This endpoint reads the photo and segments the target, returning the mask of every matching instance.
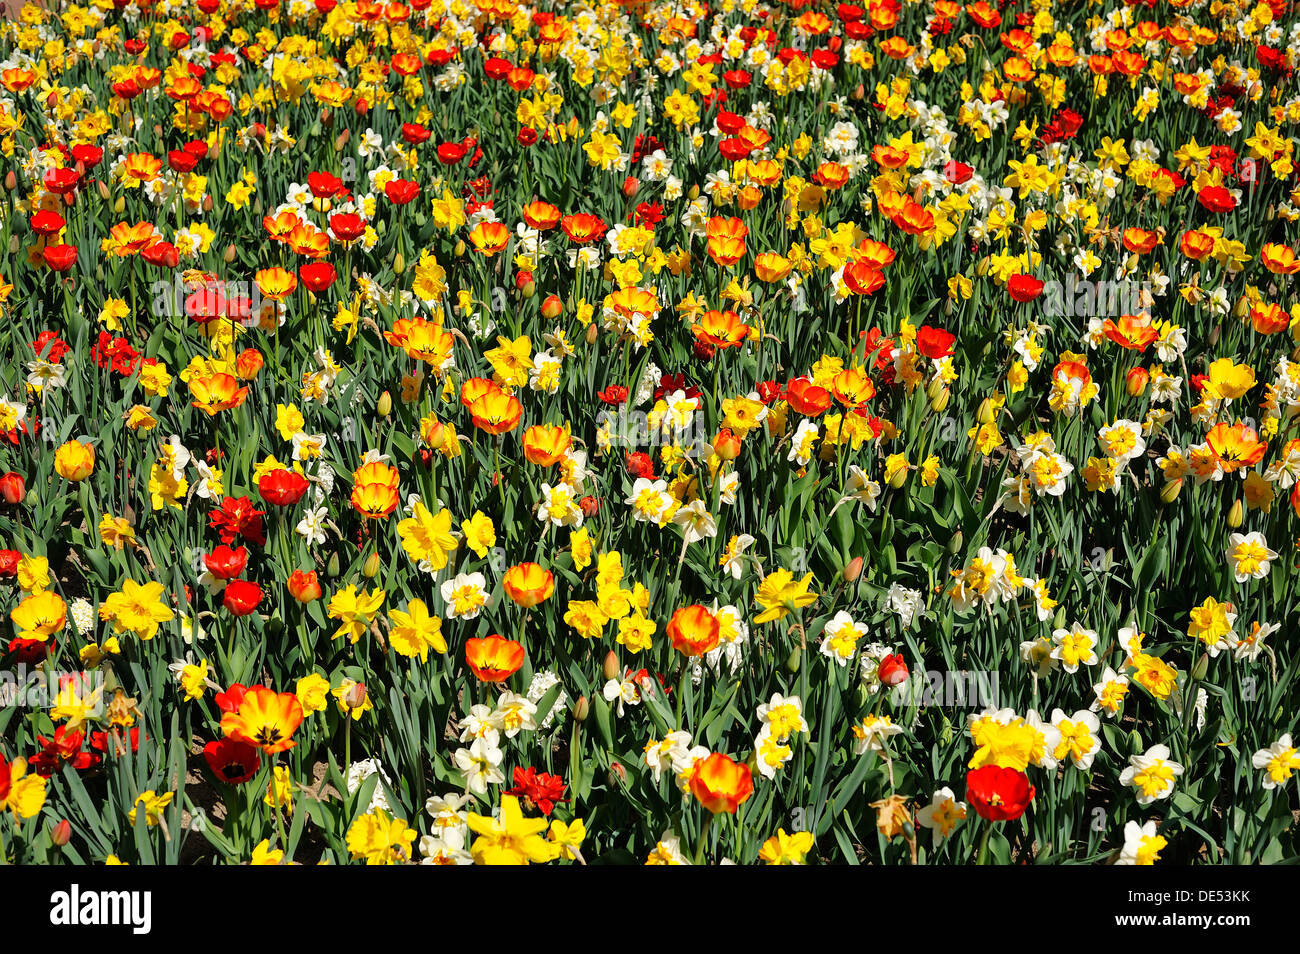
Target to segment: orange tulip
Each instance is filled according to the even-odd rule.
[[[713,814],[725,813],[732,814],[753,794],[752,773],[746,764],[737,762],[722,753],[713,753],[696,767],[690,782],[691,791],[704,807]]]
[[[474,399],[469,408],[473,424],[485,432],[496,435],[508,432],[517,427],[522,416],[522,404],[512,395],[508,395],[499,388],[483,394]]]
[[[1240,423],[1232,425],[1222,422],[1211,428],[1207,435],[1207,444],[1225,472],[1230,473],[1240,468],[1250,467],[1262,460],[1267,448],[1267,442],[1260,441],[1256,431]]]
[[[246,692],[237,710],[223,714],[221,726],[226,736],[259,748],[268,755],[285,751],[298,744],[290,738],[301,723],[304,715],[301,703],[293,692],[277,693],[263,686],[255,686]]]
[[[477,224],[467,237],[474,248],[486,257],[490,257],[504,250],[510,238],[510,229],[502,223],[485,221]]]
[[[561,216],[560,210],[553,205],[540,201],[534,201],[522,206],[522,215],[526,223],[531,227],[540,231],[547,231],[553,228],[559,223]]]
[[[501,637],[495,633],[485,638],[471,638],[466,641],[466,662],[479,680],[486,682],[498,683],[503,682],[521,668],[525,657],[525,650],[522,644]]]
[[[355,509],[365,517],[375,519],[386,517],[395,511],[399,502],[398,489],[400,477],[397,469],[380,462],[365,463],[354,472],[351,501]]]
[[[247,386],[240,387],[237,377],[227,373],[220,372],[206,375],[198,374],[191,377],[188,385],[193,397],[192,406],[201,409],[210,416],[214,416],[221,411],[233,409],[242,405],[247,397],[249,390]]]
[[[266,269],[261,269],[255,275],[255,282],[263,296],[273,301],[280,302],[293,293],[297,286],[297,277],[291,272],[279,267],[274,267]]]
[[[703,605],[696,604],[676,609],[665,630],[674,647],[690,657],[701,656],[719,646],[721,631],[719,620]]]
[[[440,322],[415,317],[410,319],[396,319],[391,331],[384,332],[384,338],[390,345],[403,349],[409,358],[427,362],[436,369],[440,369],[451,355],[454,343],[453,335],[445,331]]]
[[[535,425],[525,430],[522,440],[525,457],[531,462],[543,466],[551,466],[563,459],[572,445],[572,440],[568,428],[557,425]]]
[[[531,608],[546,600],[554,593],[554,574],[535,563],[527,562],[512,567],[506,571],[503,580],[503,586],[508,596],[518,605],[525,608]]]
[[[730,311],[707,310],[691,329],[695,337],[706,344],[718,349],[724,349],[732,347],[740,347],[750,334],[750,326],[740,321],[736,312]]]

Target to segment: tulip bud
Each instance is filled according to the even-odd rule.
[[[10,471],[0,477],[0,497],[8,504],[17,504],[22,502],[26,494],[25,478],[15,472]]]
[[[590,707],[589,702],[586,696],[582,694],[579,698],[573,709],[573,717],[576,722],[581,723],[585,721],[589,714]]]
[[[367,699],[367,690],[364,682],[357,682],[352,685],[345,694],[343,700],[346,706],[350,709],[357,709],[363,707]]]
[[[1236,301],[1233,311],[1235,317],[1239,319],[1243,319],[1247,317],[1250,311],[1251,303],[1247,297],[1243,296]]]
[[[715,437],[713,443],[714,451],[720,459],[730,461],[735,459],[741,454],[742,441],[728,428],[722,428]]]
[[[253,348],[247,348],[236,357],[236,373],[239,378],[250,381],[256,378],[264,365],[264,359],[260,352]]]
[[[522,296],[525,300],[532,299],[536,293],[536,285],[534,280],[530,278],[522,283],[519,287]]]
[[[124,213],[125,209],[125,204],[124,197],[118,196],[114,202],[114,206],[113,206],[115,214],[120,215]]]
[[[106,184],[101,180],[97,180],[97,187],[100,197],[103,201],[107,201],[111,198],[111,194]]]
[[[990,398],[984,398],[979,407],[977,413],[977,420],[979,424],[984,425],[990,424],[995,420],[996,414],[993,403]]]
[[[606,679],[610,680],[618,678],[620,669],[620,664],[617,655],[611,650],[607,654],[604,660],[603,667],[603,672]]]
[[[585,495],[579,501],[579,505],[581,510],[585,517],[589,519],[595,516],[599,510],[599,499],[591,495]]]
[[[1191,670],[1190,676],[1193,681],[1200,681],[1204,679],[1208,670],[1208,662],[1209,658],[1208,653],[1203,653]]]
[[[946,385],[940,389],[938,395],[930,395],[930,403],[932,411],[937,413],[945,410],[949,403],[951,395],[951,390]]]
[[[1220,338],[1222,325],[1220,323],[1214,327],[1207,337],[1207,344],[1211,349],[1217,346]]]
[[[844,568],[842,572],[843,578],[847,583],[854,583],[860,578],[864,563],[863,557],[859,556],[852,559]]]
[[[400,252],[396,254],[393,263],[393,267],[395,274],[399,275],[404,273],[406,265],[404,255]]]
[[[586,342],[590,345],[594,345],[598,339],[598,328],[594,321],[588,325],[585,335]]]
[[[341,566],[340,558],[337,551],[332,553],[327,563],[327,574],[332,577],[337,577],[340,572]]]
[[[386,390],[381,393],[375,409],[381,418],[387,418],[391,412],[392,406],[392,398],[390,392]]]
[[[636,177],[632,176],[626,177],[622,186],[622,191],[624,196],[629,199],[634,198],[639,191],[640,183]]]
[[[51,841],[53,845],[61,847],[67,845],[71,838],[72,831],[70,823],[67,819],[63,819],[51,828]]]
[[[466,247],[464,240],[458,240],[454,248],[454,258],[461,258],[465,255]]]
[[[1130,370],[1126,376],[1126,390],[1129,396],[1136,398],[1142,396],[1146,389],[1150,378],[1149,372],[1144,368],[1139,366]]]
[[[626,784],[627,778],[627,773],[625,768],[620,762],[612,762],[607,775],[607,779],[611,788],[616,788],[621,784]]]
[[[210,195],[205,195],[201,203],[201,206],[204,212],[211,212],[214,205],[212,196]]]
[[[785,663],[786,670],[792,674],[798,673],[801,663],[801,649],[797,647],[790,652]]]
[[[1160,492],[1161,500],[1166,504],[1172,503],[1178,496],[1183,482],[1183,478],[1177,478],[1172,480],[1166,481]]]
[[[237,252],[236,246],[231,242],[224,251],[222,256],[223,260],[226,264],[231,264],[235,260]]]
[[[698,185],[693,185],[689,191],[689,196],[691,200],[696,200],[699,196],[700,190]]]
[[[345,129],[334,139],[334,148],[336,152],[341,152],[346,146],[350,139],[350,129]]]
[[[380,568],[380,559],[377,551],[371,553],[365,562],[362,569],[363,575],[369,579],[373,579],[377,574]]]
[[[6,190],[13,191],[17,186],[17,179],[14,171],[10,170],[6,175],[4,181],[4,186]]]
[[[861,101],[865,96],[865,89],[864,84],[859,83],[851,93],[851,98],[856,101]]]
[[[1230,528],[1235,529],[1240,528],[1244,520],[1244,508],[1242,500],[1239,498],[1234,503],[1228,514],[1227,520],[1227,524]]]
[[[960,529],[949,538],[948,545],[948,553],[955,554],[961,551],[964,543],[964,535]]]
[[[543,302],[541,306],[541,314],[549,320],[553,320],[559,317],[563,312],[563,304],[557,295],[551,293]]]

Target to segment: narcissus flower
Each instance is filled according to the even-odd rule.
[[[502,795],[499,817],[483,816],[472,812],[467,815],[466,822],[471,831],[478,835],[470,848],[476,864],[489,865],[519,865],[550,862],[559,856],[560,846],[547,840],[542,834],[549,828],[546,819],[524,819],[518,798],[511,795]]]
[[[263,686],[254,686],[246,692],[236,711],[224,713],[221,722],[221,727],[226,736],[255,746],[268,756],[288,750],[298,744],[291,738],[304,717],[302,706],[295,693],[277,693]]]
[[[450,554],[458,548],[458,542],[451,532],[452,514],[446,507],[434,514],[421,502],[417,502],[412,511],[412,517],[399,521],[397,529],[402,541],[402,548],[412,560],[428,564],[428,569],[435,572],[445,568]]]
[[[485,682],[503,682],[521,668],[525,657],[525,651],[522,644],[494,634],[484,638],[469,638],[466,643],[466,661],[477,678]]]
[[[808,573],[800,580],[796,581],[792,573],[786,569],[780,569],[767,575],[761,583],[755,600],[764,611],[754,618],[754,623],[764,623],[783,618],[789,613],[813,604],[819,595],[810,591],[813,579],[812,573]]]
[[[751,770],[746,764],[736,762],[724,753],[713,753],[697,765],[690,779],[690,791],[711,814],[725,813],[732,814],[753,794],[753,782]]]
[[[1143,754],[1130,756],[1129,764],[1120,775],[1119,784],[1135,788],[1138,805],[1145,806],[1157,800],[1168,798],[1174,788],[1176,779],[1183,774],[1184,767],[1180,764],[1169,760],[1170,751],[1165,745],[1154,745]]]

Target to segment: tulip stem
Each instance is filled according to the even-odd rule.
[[[987,865],[987,860],[988,845],[993,825],[993,821],[988,821],[985,827],[979,845],[976,860],[976,865]]]
[[[710,813],[705,816],[700,833],[698,837],[694,854],[694,864],[699,866],[703,861],[706,840],[714,814]]]

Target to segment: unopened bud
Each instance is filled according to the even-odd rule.
[[[955,554],[961,551],[964,543],[963,531],[959,530],[949,538],[948,545],[948,553]]]
[[[51,828],[51,840],[54,845],[61,847],[67,845],[71,838],[72,831],[70,823],[67,819],[63,819]]]
[[[590,706],[587,697],[583,694],[578,700],[573,709],[573,717],[575,721],[581,723],[585,721],[589,714]]]
[[[106,184],[101,180],[97,182],[97,189],[100,196],[103,201],[107,201],[111,198],[111,194]]]
[[[338,576],[340,567],[339,562],[339,555],[337,550],[330,554],[329,562],[325,564],[325,571],[331,576]]]
[[[951,397],[951,390],[946,385],[939,390],[937,395],[931,394],[930,399],[931,410],[937,413],[944,411],[948,405]]]
[[[393,264],[394,273],[399,275],[404,273],[406,265],[404,255],[400,252],[396,254]]]
[[[463,240],[458,240],[454,248],[454,256],[457,258],[461,258],[465,255],[466,247]]]
[[[10,170],[6,175],[4,179],[4,186],[6,190],[14,190],[17,186],[17,178],[14,171]]]
[[[793,674],[798,673],[801,663],[801,649],[797,647],[790,652],[787,657],[785,664],[787,671]]]
[[[995,419],[996,414],[993,403],[990,398],[984,398],[979,407],[977,413],[978,424],[985,425],[992,423]]]
[[[392,405],[392,398],[390,392],[385,390],[380,396],[377,402],[376,411],[381,418],[385,418],[391,413]]]
[[[553,320],[559,317],[563,312],[563,304],[557,295],[551,293],[543,302],[541,306],[541,314],[549,320]]]
[[[114,213],[120,215],[124,213],[125,209],[125,204],[124,197],[118,196],[114,202],[113,209],[114,207]]]
[[[352,685],[344,695],[343,700],[346,706],[350,709],[357,709],[363,707],[367,699],[367,690],[364,682],[357,682]]]
[[[1146,389],[1150,378],[1149,372],[1144,368],[1139,366],[1130,370],[1126,376],[1126,390],[1129,396],[1136,398],[1142,396]]]
[[[1244,506],[1242,501],[1239,497],[1234,503],[1228,514],[1227,520],[1227,524],[1230,528],[1235,529],[1239,528],[1242,524],[1244,520]]]
[[[373,579],[379,571],[380,565],[380,559],[377,551],[370,553],[363,566],[362,572],[365,577],[369,579]]]
[[[618,762],[612,762],[607,775],[608,782],[611,788],[616,788],[621,784],[626,784],[627,778],[627,772],[624,766]]]
[[[618,678],[620,670],[620,664],[617,655],[611,650],[607,654],[604,660],[603,667],[604,677],[609,680]]]
[[[1162,501],[1167,504],[1172,503],[1178,496],[1183,482],[1183,478],[1176,478],[1165,482],[1160,492],[1160,496]]]
[[[228,264],[232,263],[236,258],[237,250],[235,245],[232,243],[227,246],[222,256],[224,262]]]
[[[849,583],[856,582],[861,575],[864,563],[863,557],[859,556],[852,559],[845,567],[842,572],[844,580]]]
[[[1209,657],[1208,653],[1203,653],[1191,669],[1190,676],[1193,681],[1200,681],[1204,679],[1208,671]]]
[[[594,345],[598,339],[598,329],[596,324],[593,322],[588,325],[585,335],[586,342],[590,345]]]

